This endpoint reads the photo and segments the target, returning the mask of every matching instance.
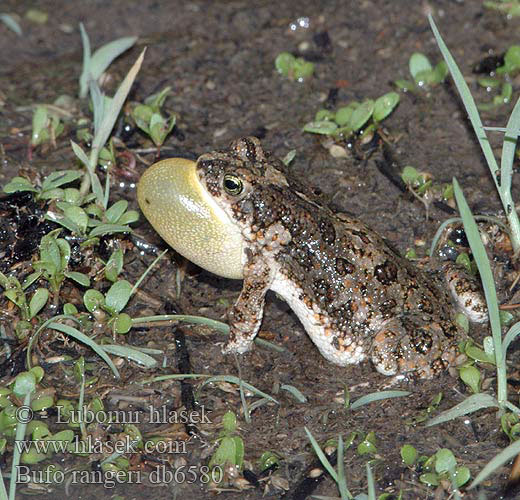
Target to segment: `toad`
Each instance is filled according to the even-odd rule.
[[[265,152],[257,138],[248,137],[234,141],[228,149],[204,154],[195,162],[178,158],[162,160],[148,168],[140,179],[137,190],[138,201],[143,213],[163,239],[183,256],[204,269],[224,277],[243,280],[242,291],[229,313],[230,336],[224,352],[244,353],[249,350],[260,328],[267,290],[273,290],[287,302],[322,355],[330,362],[343,366],[369,359],[383,375],[410,374],[430,379],[453,364],[457,355],[457,343],[466,335],[453,320],[457,305],[474,321],[486,321],[486,306],[474,283],[468,281],[454,268],[449,268],[444,283],[435,272],[418,269],[389,246],[384,239],[362,222],[350,216],[335,213],[321,203],[311,190],[292,178],[283,162]]]

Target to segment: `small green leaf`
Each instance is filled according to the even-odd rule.
[[[132,285],[128,281],[124,280],[119,280],[111,286],[106,294],[105,299],[105,307],[114,313],[118,313],[123,310],[127,303],[130,298],[132,290]]]
[[[309,62],[302,58],[296,58],[294,61],[290,70],[289,76],[290,76],[299,82],[301,82],[310,77],[311,77],[314,71],[314,63]]]
[[[351,118],[353,112],[355,108],[354,107],[349,105],[349,106],[342,107],[337,110],[335,114],[333,119],[337,124],[339,126],[344,126],[348,124]]]
[[[479,371],[473,364],[468,366],[464,366],[459,369],[460,376],[463,381],[475,394],[480,392],[480,380],[481,376]]]
[[[513,45],[507,50],[504,56],[504,62],[508,72],[513,72],[520,69],[520,45]]]
[[[125,313],[120,313],[116,318],[114,325],[114,331],[118,334],[125,334],[129,332],[132,326],[132,319],[129,315]]]
[[[93,229],[89,234],[90,238],[112,234],[119,233],[132,232],[132,230],[129,226],[125,225],[113,224],[100,224]]]
[[[37,392],[34,397],[31,401],[31,409],[34,411],[41,411],[54,405],[54,397],[55,389],[45,389]]]
[[[154,112],[151,106],[140,104],[131,110],[131,115],[135,122],[137,126],[147,134],[150,135],[150,126],[149,126],[151,118]]]
[[[436,486],[440,485],[438,475],[432,472],[428,472],[430,473],[425,473],[420,475],[419,480],[423,483],[429,486]]]
[[[236,416],[232,411],[228,411],[223,415],[222,420],[222,426],[225,433],[230,434],[236,431]]]
[[[97,290],[90,289],[85,292],[83,297],[83,301],[86,308],[90,313],[94,312],[103,306],[105,302],[105,298],[102,293]]]
[[[401,447],[400,453],[403,461],[407,466],[411,467],[415,462],[418,456],[418,452],[417,451],[412,445],[406,444]]]
[[[17,192],[31,191],[32,192],[38,192],[38,190],[32,185],[30,181],[22,177],[17,176],[12,179],[9,183],[4,186],[3,191],[8,194],[11,194]]]
[[[36,271],[25,277],[22,283],[22,289],[25,290],[28,288],[41,277],[42,273],[41,271]]]
[[[235,462],[237,454],[236,445],[235,440],[231,437],[223,437],[218,448],[212,457],[209,464],[210,468],[216,465],[226,466],[227,465],[236,465]]]
[[[2,13],[1,15],[0,13],[0,21],[1,21],[10,29],[18,35],[22,36],[22,30],[18,22],[11,15],[6,13]],[[4,452],[0,452],[0,456],[2,453]]]
[[[145,104],[149,106],[155,111],[159,111],[163,105],[166,98],[171,91],[171,86],[166,86],[163,90],[157,93],[153,94],[149,96],[144,100]]]
[[[364,440],[358,445],[357,450],[358,454],[361,455],[369,454],[373,454],[377,453],[377,448],[375,444],[375,436],[373,432],[369,432],[366,436]]]
[[[314,133],[318,134],[329,135],[335,132],[338,126],[335,122],[327,120],[323,121],[317,122],[309,122],[303,127],[303,131],[306,132]]]
[[[74,363],[74,367],[73,371],[77,382],[81,385],[84,381],[85,373],[85,360],[83,356],[80,356],[76,362]]]
[[[463,313],[457,313],[455,317],[455,322],[462,328],[465,333],[469,333],[469,320],[467,316]]]
[[[16,376],[13,388],[13,393],[18,397],[22,397],[30,393],[35,391],[36,387],[36,378],[34,373],[25,371],[21,372]]]
[[[45,191],[57,188],[61,186],[75,181],[79,179],[83,175],[81,171],[77,170],[65,170],[61,171],[57,171],[53,172],[45,178],[42,184],[42,191]]]
[[[416,83],[419,84],[418,78],[417,77],[419,73],[424,72],[431,72],[433,69],[429,60],[424,54],[415,52],[411,55],[409,62],[409,70]]]
[[[435,455],[436,458],[435,463],[435,471],[439,474],[445,473],[455,469],[456,465],[456,460],[453,454],[449,449],[444,448],[437,451]]]
[[[47,454],[37,452],[35,448],[31,446],[28,451],[25,451],[21,454],[20,463],[30,465],[36,464],[48,458]],[[48,448],[52,450],[52,447]]]
[[[49,295],[49,291],[45,288],[38,288],[33,295],[29,303],[29,319],[34,318],[41,310],[47,302]]]
[[[71,303],[65,303],[63,307],[63,313],[66,315],[74,315],[78,313],[78,311],[75,305]]]
[[[351,117],[349,125],[353,131],[357,131],[365,125],[372,115],[374,110],[374,100],[368,99],[363,101],[359,107],[354,110]]]
[[[319,121],[334,120],[336,115],[337,115],[337,112],[335,113],[329,110],[325,109],[319,109],[316,114],[314,121]]]
[[[373,115],[374,120],[379,122],[386,118],[395,108],[399,102],[399,95],[395,92],[390,92],[380,97],[375,101]]]
[[[138,221],[139,219],[139,214],[137,211],[133,210],[127,210],[118,220],[118,224],[121,225],[127,225]]]
[[[278,72],[284,76],[288,76],[290,69],[295,61],[295,57],[291,54],[287,52],[282,52],[275,58],[275,67]]]
[[[440,61],[435,67],[432,73],[432,82],[436,84],[442,83],[448,75],[449,74],[449,70],[447,65],[445,61]]]
[[[465,268],[465,270],[469,273],[471,273],[471,261],[468,254],[464,252],[458,255],[456,259],[456,264],[461,266]]]
[[[81,285],[85,287],[91,286],[90,285],[90,280],[88,276],[83,273],[77,272],[66,271],[64,274],[67,278],[71,279]]]
[[[400,89],[406,92],[411,91],[415,91],[416,87],[415,83],[408,80],[400,79],[394,81],[394,84]]]
[[[108,208],[105,213],[105,218],[106,216],[107,221],[114,224],[117,223],[122,214],[125,212],[128,206],[128,201],[124,200],[119,200]]]
[[[120,247],[113,252],[108,261],[105,267],[105,276],[109,281],[115,282],[118,276],[121,272],[123,268],[123,252]]]
[[[32,122],[32,130],[31,143],[34,147],[46,141],[48,136],[49,135],[45,133],[46,129],[49,125],[49,120],[48,111],[46,106],[38,106],[35,111],[33,115]]]
[[[72,221],[79,229],[81,234],[85,234],[87,227],[89,219],[87,214],[81,207],[72,205],[68,207],[64,210],[64,214],[66,218]]]
[[[416,183],[418,178],[419,178],[419,172],[414,167],[410,166],[405,166],[401,174],[401,177],[404,183],[411,186],[412,185]]]
[[[471,477],[470,469],[464,466],[461,466],[456,468],[454,476],[456,487],[459,488],[465,484]]]

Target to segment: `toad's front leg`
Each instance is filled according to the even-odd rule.
[[[230,327],[230,338],[223,351],[225,353],[244,353],[250,349],[253,341],[259,330],[262,319],[265,300],[265,296],[273,281],[276,270],[263,259],[257,256],[250,258],[243,271],[244,275],[243,287],[239,297],[228,315]]]

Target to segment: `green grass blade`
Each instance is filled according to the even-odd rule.
[[[100,346],[89,337],[73,327],[55,322],[52,322],[47,325],[47,328],[56,330],[66,334],[72,337],[78,341],[83,343],[95,351],[109,366],[116,377],[119,378],[120,376],[118,371],[114,364],[110,358],[103,349],[103,346]]]
[[[168,249],[166,249],[157,256],[154,260],[148,267],[143,274],[142,274],[134,285],[131,291],[131,296],[135,293],[142,282],[148,274],[153,268],[156,264],[168,251]]]
[[[495,407],[499,407],[498,401],[491,395],[483,393],[479,393],[470,396],[460,403],[450,409],[443,412],[426,423],[426,427],[428,427],[452,420],[456,418],[479,410],[484,408]]]
[[[504,449],[491,460],[485,466],[475,478],[469,486],[468,489],[472,489],[478,485],[501,467],[512,459],[520,453],[520,441],[515,441]]]
[[[314,450],[320,461],[324,467],[331,476],[336,483],[338,483],[338,476],[336,472],[332,466],[324,453],[321,449],[318,443],[307,427],[303,427],[309,439]]]
[[[476,104],[460,70],[442,38],[430,13],[428,18],[432,30],[440,50],[446,62],[470,120],[480,145],[485,157],[498,190],[499,186],[497,182],[496,173],[498,170],[498,166],[487,136],[484,130]]]
[[[0,15],[0,21],[1,21],[10,29],[18,35],[21,36],[23,33],[21,28],[19,24],[10,14],[3,13],[1,14]]]
[[[508,331],[504,337],[502,344],[503,349],[503,353],[504,359],[506,356],[508,347],[515,339],[520,333],[520,322],[517,322],[510,327]]]
[[[131,87],[139,71],[143,61],[146,49],[145,47],[121,84],[115,94],[110,104],[109,108],[105,110],[105,113],[99,129],[96,133],[92,145],[92,151],[95,155],[96,161],[90,160],[90,164],[97,164],[97,157],[99,152],[106,142],[113,128],[122,107],[127,97]]]
[[[218,382],[222,381],[238,385],[242,384],[244,388],[257,395],[265,398],[274,403],[279,404],[279,402],[271,396],[263,392],[252,385],[240,379],[239,377],[231,375],[217,375],[209,378],[202,383],[201,387],[213,382]]]
[[[342,500],[348,500],[352,499],[352,496],[348,489],[346,479],[345,473],[344,454],[344,448],[343,439],[340,433],[338,440],[337,455],[337,481],[338,487],[340,494]]]
[[[369,463],[366,463],[366,471],[368,487],[368,499],[371,500],[376,500],[375,484],[372,472]]]
[[[394,391],[383,391],[371,393],[366,395],[359,398],[350,405],[350,409],[356,409],[364,405],[380,400],[407,396],[412,393],[408,391],[400,391],[396,390]]]
[[[97,80],[102,74],[116,58],[135,44],[137,37],[133,36],[126,37],[123,37],[112,41],[102,46],[93,53],[90,59],[88,70],[92,79]]]
[[[308,401],[305,395],[295,387],[291,385],[286,384],[282,384],[280,387],[281,390],[285,390],[291,394],[299,403],[305,403]]]
[[[103,344],[101,347],[104,351],[110,354],[125,358],[129,360],[134,361],[142,365],[146,368],[153,368],[157,366],[157,361],[152,357],[145,353],[131,347],[130,346],[126,346],[114,344]]]
[[[495,353],[497,376],[497,393],[499,405],[502,406],[507,399],[507,391],[506,368],[503,355],[500,317],[495,285],[491,267],[475,221],[461,189],[455,177],[453,181],[454,193],[458,208],[463,221],[464,228],[473,256],[478,268],[485,295],[492,334]]]
[[[175,314],[173,315],[162,315],[142,317],[132,319],[132,327],[139,327],[141,323],[146,323],[158,321],[175,321],[186,322],[194,324],[199,324],[207,326],[217,331],[228,334],[229,332],[229,326],[225,323],[208,318],[198,316],[186,315],[179,315]]]
[[[511,186],[513,174],[513,166],[518,137],[520,133],[520,98],[516,103],[507,123],[505,135],[503,141],[500,178],[501,188],[503,195],[503,202],[505,202],[505,208],[511,232],[511,239],[515,252],[518,248],[514,243],[520,241],[520,223],[511,194]]]
[[[440,238],[447,227],[452,224],[461,222],[461,217],[453,217],[455,218],[450,218],[442,222],[438,228],[434,236],[430,247],[429,256],[433,257],[434,252]]]
[[[513,249],[516,253],[520,248],[520,223],[511,198],[510,185],[512,173],[512,158],[518,135],[520,114],[519,103],[516,104],[507,126],[503,147],[502,165],[500,179],[498,177],[498,165],[479,115],[477,107],[475,102],[461,72],[443,40],[430,13],[428,18],[439,48],[447,64],[474,130],[484,155],[507,217],[511,233],[511,240]]]
[[[17,468],[19,464],[21,456],[20,449],[16,446],[14,447],[13,456],[11,470],[10,485],[9,490],[9,500],[15,500],[18,474],[17,476]],[[23,441],[25,437],[27,422],[18,421],[16,428],[15,441]],[[30,392],[25,395],[23,403],[24,406],[30,406],[31,394]]]
[[[8,500],[8,495],[5,484],[2,470],[0,469],[0,500]]]
[[[88,88],[89,63],[91,56],[91,50],[90,41],[87,33],[82,22],[79,24],[81,36],[83,49],[83,58],[82,71],[79,82],[80,86],[80,92],[79,94],[80,98],[85,98],[87,94]]]

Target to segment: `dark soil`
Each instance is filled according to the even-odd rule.
[[[57,0],[37,2],[39,8],[49,13],[49,22],[40,26],[22,18],[33,2],[3,1],[2,11],[21,15],[22,38],[0,25],[0,141],[2,148],[1,186],[20,172],[37,179],[55,169],[71,168],[75,161],[68,141],[76,136],[70,128],[58,141],[57,148],[37,149],[29,162],[26,147],[31,133],[31,105],[51,102],[61,94],[77,95],[82,53],[78,22],[84,22],[94,48],[120,36],[139,35],[138,45],[111,66],[110,94],[145,45],[149,47],[131,99],[140,100],[170,84],[173,90],[165,109],[178,114],[176,131],[166,140],[162,156],[195,157],[245,135],[259,135],[265,148],[281,158],[295,148],[294,172],[327,194],[334,206],[369,223],[402,252],[421,239],[428,244],[446,213],[433,207],[426,221],[424,207],[400,191],[376,167],[382,153],[376,152],[368,159],[332,158],[316,136],[302,132],[303,125],[313,118],[333,88],[337,90],[337,105],[387,93],[396,78],[408,78],[408,60],[413,51],[423,52],[436,62],[441,58],[426,18],[423,2],[371,0],[353,1],[168,1],[158,0],[91,2]],[[469,467],[473,477],[508,443],[493,410],[431,428],[413,423],[440,390],[445,394],[439,409],[449,409],[469,395],[461,382],[447,374],[438,380],[403,384],[414,395],[375,403],[350,412],[341,402],[346,387],[352,399],[384,389],[388,381],[368,364],[346,368],[334,367],[322,358],[289,308],[273,295],[269,296],[261,335],[286,349],[283,354],[259,347],[239,360],[241,378],[279,400],[253,410],[250,425],[244,421],[238,386],[218,383],[197,390],[197,401],[209,412],[211,423],[190,429],[178,428],[178,439],[189,437],[186,454],[160,457],[171,463],[200,467],[207,464],[218,435],[222,415],[229,409],[236,413],[245,447],[246,467],[259,474],[258,458],[266,450],[276,451],[283,459],[274,477],[250,489],[222,491],[219,498],[280,498],[284,492],[276,486],[290,486],[289,498],[300,498],[293,492],[315,459],[304,425],[322,445],[328,438],[375,431],[378,452],[372,468],[379,493],[388,492],[405,499],[448,498],[450,493],[421,484],[419,474],[402,465],[399,450],[406,442],[416,447],[420,454],[430,456],[440,448],[450,448],[460,463]],[[475,214],[500,214],[500,206],[490,175],[452,84],[447,82],[428,93],[402,94],[398,109],[384,122],[394,156],[399,166],[412,165],[433,175],[436,182],[448,182],[456,175]],[[222,320],[240,291],[240,283],[221,279],[187,265],[178,256],[163,261],[145,281],[128,312],[133,316],[171,312],[206,316]],[[479,0],[430,2],[440,31],[480,100],[490,100],[475,84],[471,68],[490,53],[501,53],[518,40],[519,22],[485,10]],[[172,411],[188,404],[178,380],[141,386],[137,383],[154,375],[180,372],[177,355],[173,328],[136,329],[118,342],[158,348],[166,352],[164,369],[149,373],[129,361],[122,363],[123,380],[112,379],[108,368],[88,348],[81,351],[96,367],[105,385],[87,397],[101,396],[109,409],[121,409],[122,396],[140,399],[124,409],[167,406]],[[113,490],[87,480],[67,485],[70,496],[86,499],[112,498],[115,493],[125,498],[208,498],[214,495],[199,484],[172,483],[152,489],[150,483],[118,484]],[[235,360],[220,353],[225,338],[205,328],[183,326],[192,373],[239,375]],[[299,54],[315,62],[315,76],[301,85],[277,75],[272,62],[281,50]],[[359,438],[346,452],[346,474],[351,493],[366,492],[365,456],[356,454]],[[126,254],[124,277],[133,283],[154,258],[133,247]],[[506,467],[482,486],[487,498],[501,498],[509,473]],[[136,207],[134,184],[122,176],[112,191],[113,200],[124,198]],[[483,116],[485,124],[504,126],[512,106],[505,106]],[[142,218],[136,234],[161,248],[166,246]],[[40,498],[64,498],[65,485],[41,484]],[[317,485],[315,495],[339,496],[335,483],[328,476]],[[57,393],[78,398],[74,379],[61,376]],[[39,352],[40,356],[61,354],[65,344],[48,333],[49,350]],[[130,148],[151,147],[145,137],[137,132],[125,144]],[[288,383],[306,395],[307,403],[298,403],[289,392],[278,389]],[[64,468],[90,463],[88,458],[65,457],[62,461]],[[186,273],[178,298],[175,283],[178,263]],[[309,27],[292,30],[288,27],[300,17],[309,17]],[[141,155],[149,164],[154,161],[154,153]],[[473,491],[464,493],[464,498],[478,498]],[[189,385],[199,389],[199,380],[189,380]],[[51,366],[48,377],[59,378]],[[8,316],[0,312],[0,321],[7,323]],[[139,174],[146,167],[138,162]]]

